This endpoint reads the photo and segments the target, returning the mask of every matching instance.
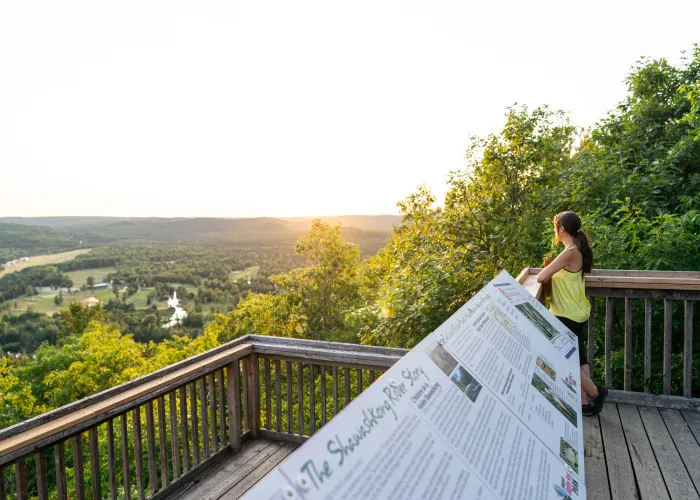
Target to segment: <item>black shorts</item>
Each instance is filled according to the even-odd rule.
[[[578,346],[580,362],[580,366],[588,364],[586,353],[584,346],[584,337],[585,327],[587,322],[578,323],[570,319],[565,317],[561,317],[557,316],[557,320],[558,319],[577,336],[578,340]]]

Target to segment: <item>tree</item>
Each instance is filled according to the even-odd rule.
[[[630,198],[631,203],[640,207],[647,218],[663,212],[674,212],[700,208],[700,164],[697,160],[700,155],[699,127],[700,121],[700,105],[697,100],[700,78],[700,46],[695,45],[690,53],[685,55],[680,66],[673,66],[665,59],[651,60],[644,57],[635,65],[626,80],[628,91],[626,98],[591,132],[592,148],[596,155],[599,170],[615,172],[614,181],[604,191],[616,190],[616,199]],[[608,216],[617,209],[613,204],[605,207]]]
[[[16,371],[10,364],[9,358],[5,357],[0,357],[0,428],[4,428],[43,412],[45,409],[38,405],[36,399],[33,395],[31,389],[31,384],[27,380],[17,376]],[[5,487],[1,483],[0,487]]]
[[[59,306],[63,303],[63,299],[62,292],[63,291],[59,290],[59,295],[58,293],[55,297],[54,295],[54,304],[58,306]]]
[[[38,294],[38,293],[35,288],[31,285],[27,285],[27,286],[25,289],[25,294],[28,296],[33,296]]]
[[[77,345],[77,358],[65,369],[52,372],[47,375],[45,383],[52,393],[54,401],[64,404],[83,398],[136,378],[147,371],[147,365],[143,355],[144,347],[134,341],[131,335],[122,335],[118,329],[106,324],[92,321],[79,338]]]
[[[282,293],[280,294],[251,294],[239,303],[237,308],[226,316],[227,320],[221,327],[219,336],[221,343],[244,335],[254,333],[254,334],[287,337],[308,337],[308,321],[298,303],[298,296],[290,293]]]
[[[388,245],[363,267],[362,306],[351,313],[351,322],[361,328],[362,341],[366,343],[411,348],[436,328],[503,268],[515,274],[524,267],[538,263],[549,245],[542,234],[551,223],[552,209],[545,204],[548,189],[543,173],[569,165],[575,129],[563,113],[551,111],[545,107],[530,111],[525,107],[508,109],[504,129],[485,138],[473,138],[467,153],[467,167],[462,171],[452,173],[443,207],[436,206],[436,198],[423,186],[398,205],[405,219],[402,225],[395,228]]]
[[[360,254],[357,245],[345,242],[341,235],[339,224],[333,227],[319,220],[313,220],[309,234],[301,238],[296,245],[296,252],[306,258],[310,265],[269,278],[283,292],[295,296],[289,302],[294,304],[306,319],[306,333],[312,337],[323,338],[330,332],[343,330],[345,326],[344,319],[346,311],[353,306],[358,298],[357,270]]]
[[[89,289],[92,291],[95,284],[95,280],[93,276],[88,276],[86,283]]]
[[[89,306],[81,304],[76,301],[71,301],[68,307],[61,311],[65,333],[69,335],[74,334],[82,334],[90,323],[96,321],[104,321],[105,315],[101,303]]]

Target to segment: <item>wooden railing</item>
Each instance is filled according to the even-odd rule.
[[[300,442],[316,432],[405,354],[406,350],[249,335],[177,364],[1,431],[0,436],[0,500],[29,498],[30,493],[40,499],[168,498],[198,481],[210,466],[239,450],[243,442],[259,437]],[[673,273],[598,270],[586,278],[587,292],[594,306],[589,319],[588,354],[590,360],[602,351],[605,383],[616,389],[610,394],[613,401],[700,410],[700,399],[689,398],[700,381],[692,378],[693,305],[700,297],[700,273]],[[673,345],[673,306],[679,302],[683,309],[683,344]],[[535,277],[540,270],[527,268],[517,278],[537,298],[541,293]],[[652,360],[657,360],[662,356],[663,396],[648,394],[655,376]],[[673,360],[682,357],[682,394],[672,395]],[[643,370],[634,371],[632,341],[641,339],[644,344]],[[619,336],[624,342],[624,363],[620,368],[612,355]],[[657,353],[653,349],[657,335],[662,335],[662,349]],[[624,311],[621,324],[617,326],[615,311]],[[663,321],[654,321],[654,312],[663,313]],[[642,317],[632,316],[635,309],[643,311]],[[617,379],[622,379],[620,387],[613,386]]]
[[[635,387],[645,393],[652,393],[652,381],[662,379],[662,394],[667,395],[675,394],[689,399],[700,387],[699,377],[693,378],[693,347],[694,303],[700,299],[700,272],[644,271],[616,270],[594,270],[586,279],[586,291],[592,306],[588,324],[587,354],[589,361],[596,359],[596,354],[601,354],[597,346],[601,343],[605,385],[611,388],[631,392]],[[541,268],[527,268],[517,277],[518,281],[542,302],[542,289],[536,278]],[[635,343],[643,346],[643,370],[633,371]],[[623,355],[621,370],[622,377],[616,376],[620,371],[615,368],[614,343],[622,343]],[[672,390],[672,380],[674,372],[679,376],[682,369],[682,387]],[[633,398],[639,404],[650,401],[637,394],[615,395],[621,398]],[[680,404],[697,405],[697,400],[684,403],[679,400],[655,398],[654,404],[664,401]],[[652,367],[659,359],[663,361],[661,374],[653,372]],[[673,341],[682,333],[683,342]],[[682,315],[682,323],[673,320]]]
[[[258,436],[299,442],[304,440],[341,410],[382,372],[403,356],[404,350],[256,336],[247,336],[216,349],[7,429],[0,431],[0,500],[29,498],[29,494],[40,499],[167,498],[199,479],[209,466],[238,451],[244,441]]]
[[[385,371],[403,356],[407,351],[402,349],[379,348],[367,346],[281,339],[266,337],[257,337],[254,346],[253,362],[257,375],[259,395],[258,406],[251,414],[260,414],[260,420],[251,425],[260,425],[259,432],[262,437],[300,442],[313,434],[346,406]]]
[[[240,360],[252,354],[252,346],[243,341],[214,350],[7,429],[0,432],[0,500],[7,498],[27,499],[30,491],[40,499],[93,498],[159,498],[167,496],[183,481],[195,479],[202,466],[220,455],[240,448],[242,436],[247,430],[241,418]],[[5,481],[6,475],[14,475],[14,481]],[[68,477],[67,470],[71,470],[72,482]],[[106,454],[107,464],[100,462]]]

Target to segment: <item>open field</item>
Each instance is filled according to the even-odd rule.
[[[30,267],[51,264],[55,264],[72,260],[77,256],[88,252],[92,249],[81,249],[67,252],[30,257],[28,261],[18,263],[11,266],[6,266],[4,270],[0,272],[0,276],[21,270]]]
[[[60,307],[54,303],[54,298],[59,291],[47,291],[31,297],[23,296],[9,302],[11,306],[9,312],[16,314],[24,312],[30,309],[41,313],[52,314],[59,311],[67,306],[71,300],[81,301],[90,297],[94,297],[105,303],[115,298],[112,290],[79,291],[71,294],[63,292],[64,302]],[[147,304],[148,294],[155,289],[148,287],[139,289],[139,291],[128,299],[128,303],[133,303],[136,309],[145,309],[151,306]],[[75,271],[75,273],[84,273],[86,278],[91,275],[97,279],[100,275],[97,271],[106,273],[109,268]],[[167,301],[154,301],[153,303],[161,310],[168,310]],[[188,293],[197,293],[197,288],[191,285],[184,285]],[[179,297],[181,305],[192,302],[185,301],[183,297]],[[168,285],[176,289],[180,284],[173,283]],[[79,286],[85,282],[77,282],[74,278],[75,285]],[[13,307],[16,302],[17,307]]]
[[[106,268],[86,269],[71,271],[66,273],[71,279],[76,287],[87,284],[87,279],[90,275],[95,279],[95,283],[100,283],[105,281],[108,274],[116,272],[116,268],[112,267],[104,267]]]
[[[94,291],[76,292],[72,294],[63,293],[64,303],[60,306],[54,305],[54,298],[58,293],[57,291],[43,292],[31,297],[23,296],[11,301],[9,301],[11,305],[9,312],[14,313],[19,313],[24,312],[29,309],[43,313],[52,314],[67,306],[71,300],[81,301],[89,297],[94,297],[106,303],[111,298],[115,298],[111,290],[96,290]],[[13,306],[17,304],[16,308]]]
[[[230,280],[235,281],[245,279],[253,279],[257,277],[260,267],[261,266],[252,266],[254,267],[249,267],[242,271],[235,271],[230,273],[229,278]]]

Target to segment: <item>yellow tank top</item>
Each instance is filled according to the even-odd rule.
[[[552,292],[550,306],[550,312],[556,316],[565,317],[579,323],[587,321],[590,314],[590,304],[585,294],[585,281],[582,275],[582,268],[577,272],[572,272],[562,268],[551,277],[552,287]],[[575,247],[573,245],[566,248],[565,251]]]

